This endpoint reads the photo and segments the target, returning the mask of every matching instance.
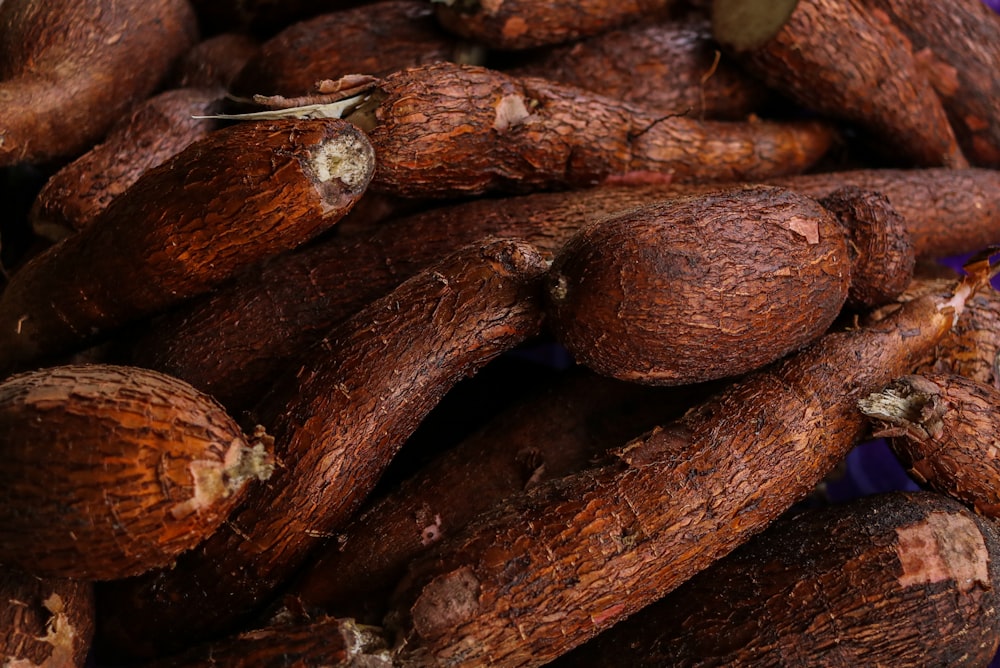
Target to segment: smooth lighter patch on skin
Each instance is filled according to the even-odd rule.
[[[942,512],[935,512],[928,515],[924,521],[897,529],[897,556],[902,568],[902,575],[897,579],[901,587],[919,586],[953,580],[960,592],[966,592],[978,585],[989,586],[988,552],[980,530],[969,516]]]
[[[321,145],[312,157],[310,164],[317,178],[322,184],[337,178],[351,191],[363,190],[367,185],[372,175],[375,161],[374,152],[369,142],[363,136],[350,133],[345,133],[330,140]]]
[[[456,626],[472,619],[478,613],[480,584],[478,579],[470,568],[463,567],[456,570],[437,577],[425,586],[411,610],[414,629],[423,637],[432,637],[440,633],[450,631]]]
[[[521,95],[511,94],[503,97],[498,103],[496,107],[496,115],[493,127],[500,132],[504,132],[511,128],[521,124],[531,115],[527,108],[524,98]]]
[[[804,237],[809,244],[816,244],[820,242],[819,233],[819,226],[816,220],[794,216],[787,221],[786,227],[790,230]]]

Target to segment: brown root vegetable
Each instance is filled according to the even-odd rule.
[[[884,194],[905,221],[918,257],[936,258],[978,251],[983,248],[1000,243],[1000,171],[987,169],[893,169],[861,169],[829,173],[797,175],[767,180],[772,183],[818,199],[829,196],[835,189],[852,186]]]
[[[56,241],[87,226],[107,207],[111,200],[120,195],[148,170],[164,162],[218,127],[216,121],[195,117],[218,112],[217,106],[225,93],[221,88],[205,89],[176,89],[167,91],[146,100],[134,108],[130,115],[119,120],[102,142],[51,176],[36,198],[29,216],[33,230],[40,236]]]
[[[228,31],[249,32],[262,39],[267,39],[282,29],[298,21],[306,20],[320,13],[346,9],[358,5],[366,4],[370,0],[190,0],[199,18],[199,22],[210,33]]]
[[[846,668],[863,665],[985,667],[994,656],[1000,636],[1000,617],[997,612],[1000,553],[1000,538],[996,526],[943,495],[899,492],[856,499],[848,504],[814,509],[783,519],[661,600],[557,661],[552,667],[648,668],[655,666],[824,666]]]
[[[837,190],[819,200],[820,204],[834,215],[843,226],[849,237],[851,277],[848,300],[854,306],[875,306],[887,303],[902,294],[910,284],[913,277],[916,260],[912,239],[905,221],[882,193],[867,192],[857,187],[851,186]]]
[[[178,376],[216,397],[234,412],[249,406],[284,368],[305,363],[304,354],[328,329],[444,255],[488,235],[526,239],[548,259],[581,227],[600,217],[666,196],[662,188],[607,187],[560,193],[541,193],[500,200],[477,200],[424,212],[380,225],[366,236],[350,238],[331,237],[295,252],[281,255],[206,295],[157,319],[132,340],[132,363]],[[268,322],[268,328],[246,328],[244,322]]]
[[[632,441],[620,450],[620,462],[543,483],[481,516],[429,554],[414,560],[396,591],[386,625],[395,631],[399,665],[479,666],[491,661],[509,666],[542,665],[663,596],[758,532],[806,495],[866,432],[867,424],[855,401],[909,370],[916,359],[946,335],[966,299],[987,277],[977,270],[977,277],[961,285],[954,296],[915,299],[862,327],[827,334],[815,344],[780,363],[741,380],[675,422]]]
[[[392,588],[405,571],[407,563],[503,499],[550,478],[556,478],[592,465],[609,447],[682,413],[711,390],[706,387],[675,389],[651,388],[575,372],[497,416],[479,431],[439,457],[343,526],[318,560],[307,567],[297,582],[284,591],[290,605],[368,620],[380,619]]]
[[[996,519],[1000,516],[1000,389],[957,375],[927,374],[902,377],[880,392],[859,401],[861,410],[884,426],[876,435],[889,437],[890,445],[903,464],[917,481],[961,501],[981,514]]]
[[[425,0],[385,0],[350,9],[323,14],[292,25],[265,42],[257,55],[248,62],[232,85],[233,94],[249,97],[258,94],[293,97],[305,95],[314,89],[316,82],[352,74],[383,76],[400,69],[439,61],[454,60],[458,41],[440,29],[434,19],[432,6]]]
[[[272,467],[263,435],[251,442],[217,402],[183,382],[152,371],[109,365],[67,365],[16,375],[0,385],[0,561],[38,575],[98,580],[122,578],[170,564],[178,554],[195,546],[218,527],[235,506],[249,479],[268,477]]]
[[[915,59],[908,40],[884,15],[879,15],[855,0],[803,0],[779,4],[790,13],[772,13],[776,7],[770,2],[747,3],[740,0],[715,0],[713,7],[713,34],[719,42],[739,59],[740,64],[768,84],[805,107],[838,118],[856,122],[894,152],[921,166],[968,167],[940,101]],[[743,10],[767,16],[762,22],[745,21]]]
[[[602,34],[568,45],[553,48],[508,72],[516,76],[542,77],[636,104],[657,114],[680,114],[695,118],[740,120],[757,110],[768,97],[768,91],[756,80],[741,72],[728,57],[721,57],[712,39],[709,24],[704,19],[640,24]]]
[[[939,95],[964,152],[973,164],[1000,169],[1000,81],[997,76],[1000,66],[1000,17],[981,0],[960,0],[942,4],[929,0],[868,0],[868,6],[887,13],[891,20],[910,40],[918,63]]]
[[[591,35],[595,35],[643,19],[662,17],[668,14],[675,3],[671,0],[627,0],[623,2],[611,3],[604,0],[579,0],[575,2],[533,2],[529,0],[504,0],[500,2],[477,0],[440,0],[436,5],[437,16],[442,26],[460,36],[480,42],[497,49],[521,49],[556,44]]]
[[[0,664],[8,668],[30,667],[53,668],[82,668],[85,664],[94,630],[94,600],[92,583],[83,581],[52,578],[40,578],[4,567],[0,573]]]
[[[276,625],[244,632],[228,638],[198,646],[178,655],[143,664],[144,668],[286,668],[290,666],[297,668],[392,668],[391,656],[381,629],[356,623],[350,619],[324,617],[308,623]]]
[[[41,163],[77,156],[96,142],[129,108],[149,95],[166,75],[173,63],[198,38],[195,17],[187,0],[164,0],[133,6],[104,0],[33,2],[26,0],[7,0],[0,5],[0,24],[3,28],[3,38],[0,42],[0,105],[5,111],[0,122],[0,167],[22,162]]]
[[[851,246],[857,257],[852,264],[845,227],[815,200],[773,186],[755,186],[681,198],[636,208],[622,215],[607,218],[582,230],[556,255],[548,280],[549,328],[581,364],[618,379],[651,384],[679,385],[741,374],[763,366],[819,337],[833,322],[846,302],[849,286],[857,284],[855,295],[863,296],[866,279],[891,288],[876,271],[854,277],[853,267],[878,263],[880,258],[862,259],[867,248]],[[868,213],[877,213],[867,227],[873,237],[886,236],[885,223],[901,228],[898,218],[884,200],[858,191],[839,191],[833,196],[839,209],[850,212],[852,224]],[[890,300],[908,284],[914,264],[911,251],[908,263],[884,261],[900,275],[888,277],[899,290],[885,296]],[[867,208],[860,216],[855,205]]]
[[[125,193],[118,197],[86,229],[63,240],[18,270],[0,297],[0,370],[82,346],[109,330],[200,293],[258,261],[298,245],[329,228],[348,211],[366,189],[375,164],[371,146],[359,129],[339,119],[300,121],[289,120],[242,124],[209,134],[163,164],[144,173]]]
[[[173,88],[211,88],[220,87],[228,89],[250,59],[260,51],[260,43],[250,35],[234,32],[227,32],[210,37],[197,43],[178,60],[168,81],[168,85]]]
[[[955,374],[1000,389],[1000,292],[993,290],[985,290],[973,296],[966,305],[966,311],[953,328],[952,333],[937,344],[914,369],[917,374]],[[912,284],[902,299],[907,299],[939,291],[947,284],[948,280],[935,280],[919,279]]]
[[[282,463],[266,486],[260,486],[215,535],[177,561],[177,566],[109,587],[105,599],[105,622],[114,646],[141,651],[151,646],[172,647],[225,630],[263,604],[325,537],[355,511],[403,442],[450,387],[501,353],[541,330],[541,288],[546,262],[533,248],[521,242],[493,240],[461,249],[417,274],[331,331],[313,351],[310,363],[289,377],[258,407],[256,419],[274,435],[277,459]]]
[[[372,189],[410,197],[460,196],[495,191],[525,191],[595,185],[609,177],[638,172],[656,173],[661,180],[690,181],[724,181],[757,180],[804,171],[824,154],[833,141],[833,130],[822,122],[702,121],[676,116],[663,117],[641,108],[574,87],[530,77],[518,78],[480,67],[441,63],[394,73],[379,81],[363,105],[345,117],[366,130],[379,158]]]

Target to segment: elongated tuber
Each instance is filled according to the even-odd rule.
[[[372,148],[360,130],[342,120],[248,122],[208,135],[163,164],[148,171],[84,230],[65,239],[17,271],[0,298],[0,371],[81,347],[109,330],[201,293],[262,259],[294,247],[328,229],[349,210],[366,189],[374,167]]]
[[[103,600],[107,630],[117,647],[141,651],[143,642],[173,648],[227,629],[263,604],[301,565],[307,554],[355,511],[403,442],[451,386],[512,346],[537,333],[541,326],[541,282],[547,265],[537,251],[522,242],[493,240],[461,249],[414,276],[331,331],[313,351],[312,362],[291,375],[255,409],[257,419],[275,438],[276,456],[282,464],[266,487],[260,486],[214,536],[177,561],[177,566],[109,587]]]
[[[667,596],[552,665],[561,667],[648,668],[655,666],[825,666],[845,668],[862,665],[922,666],[986,666],[994,656],[1000,636],[1000,616],[997,611],[1000,541],[996,526],[944,496],[925,492],[896,493],[861,498],[848,504],[815,509],[783,519]]]

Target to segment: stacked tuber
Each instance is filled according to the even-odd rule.
[[[985,663],[997,647],[992,520],[996,510],[997,294],[983,290],[994,269],[980,256],[943,282],[913,274],[916,263],[1000,244],[997,78],[1000,16],[977,0],[941,8],[928,1],[858,0],[528,3],[518,0],[159,1],[133,11],[99,0],[71,5],[0,1],[0,190],[24,201],[0,222],[0,577],[5,665],[259,666],[266,665],[531,666],[584,660],[571,651],[602,635],[600,664],[816,662]],[[797,515],[856,443],[883,434],[915,478],[940,493],[885,497]],[[626,627],[681,601],[676,640],[650,644]],[[542,360],[555,387],[542,395],[531,372],[500,391],[486,366]]]

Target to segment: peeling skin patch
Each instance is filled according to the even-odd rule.
[[[818,221],[794,216],[789,219],[787,226],[788,229],[804,237],[809,244],[816,244],[820,242]]]
[[[426,585],[412,608],[412,619],[414,628],[421,636],[428,637],[451,630],[456,626],[466,622],[478,612],[478,602],[480,583],[470,568],[464,567],[436,578]]]
[[[41,603],[51,614],[46,627],[46,635],[36,639],[52,646],[52,653],[39,666],[26,658],[4,657],[0,665],[4,668],[52,668],[77,665],[77,661],[74,656],[74,645],[76,638],[76,631],[69,622],[64,603],[58,594],[54,593]]]
[[[511,128],[521,124],[531,115],[527,108],[523,97],[515,94],[503,96],[496,107],[496,115],[493,127],[500,132],[504,132]]]
[[[930,513],[923,522],[897,529],[897,553],[902,569],[902,574],[897,581],[902,588],[954,580],[959,591],[966,592],[978,585],[989,585],[988,554],[981,532],[972,519],[962,515],[940,512]]]

